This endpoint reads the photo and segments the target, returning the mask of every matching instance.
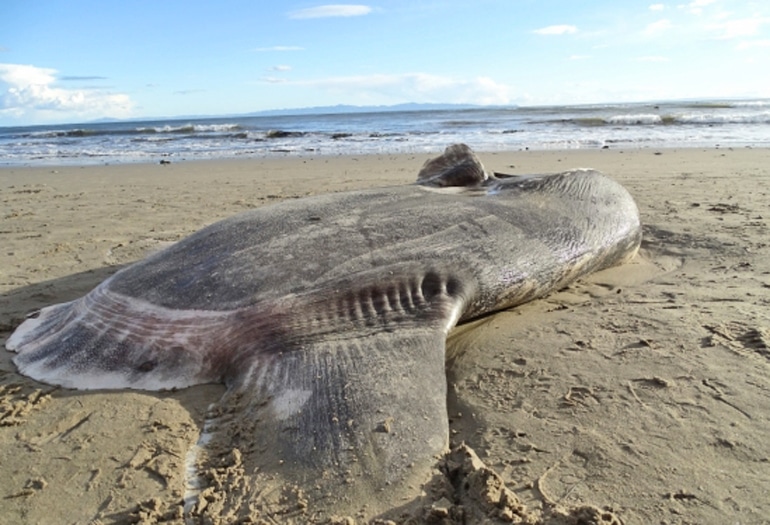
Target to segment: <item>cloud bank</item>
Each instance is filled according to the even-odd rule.
[[[511,102],[510,88],[488,77],[462,78],[455,78],[425,73],[407,73],[403,74],[380,74],[332,77],[318,79],[296,80],[262,79],[266,82],[279,82],[285,86],[310,87],[332,93],[338,98],[342,96],[353,103],[363,104],[374,103],[380,104],[410,102],[427,103],[462,103],[488,105],[505,105]]]
[[[132,115],[133,103],[127,95],[107,92],[96,89],[68,89],[57,87],[57,70],[28,65],[0,63],[0,117],[23,120],[25,124],[46,121],[69,121],[109,117],[121,119]],[[79,81],[86,77],[76,77]],[[87,77],[91,79],[101,77]]]
[[[578,32],[577,27],[572,25],[553,25],[534,30],[533,33],[541,35],[555,35],[574,34]]]
[[[364,5],[350,5],[335,4],[331,5],[326,5],[289,12],[289,18],[296,19],[309,19],[318,18],[341,17],[351,17],[367,15],[372,11],[371,7]]]
[[[58,78],[61,81],[96,81],[107,80],[107,77],[101,76],[63,76]]]

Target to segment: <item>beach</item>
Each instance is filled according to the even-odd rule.
[[[750,148],[614,149],[477,152],[488,170],[510,174],[549,173],[580,167],[597,168],[623,184],[637,200],[645,229],[640,254],[629,264],[592,275],[547,298],[458,327],[447,342],[451,446],[466,444],[526,510],[526,523],[578,523],[574,509],[599,509],[593,523],[649,524],[768,523],[770,511],[770,367],[770,149]],[[16,167],[0,168],[1,215],[0,240],[0,338],[4,342],[29,311],[82,296],[116,270],[215,221],[258,206],[323,193],[411,183],[429,154],[312,156],[112,165]],[[37,383],[18,374],[8,351],[0,352],[0,523],[182,523],[185,457],[200,435],[208,406],[224,392],[222,385],[206,385],[170,392],[108,391],[80,392]],[[432,519],[452,524],[460,506],[467,517],[478,511],[491,520],[514,522],[516,512],[468,496],[456,500],[416,489],[414,499],[386,517],[395,521]],[[307,508],[255,509],[252,515],[232,515],[221,505],[221,522],[307,522]],[[248,477],[231,469],[233,491]],[[210,493],[213,510],[219,495]]]

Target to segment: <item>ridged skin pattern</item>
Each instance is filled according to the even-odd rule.
[[[22,324],[7,342],[20,372],[42,381],[77,388],[128,388],[165,389],[219,381],[229,386],[213,436],[224,444],[239,436],[254,471],[271,472],[293,483],[332,486],[352,501],[356,494],[376,493],[385,506],[396,501],[409,485],[422,483],[448,439],[444,346],[447,333],[455,324],[543,296],[588,273],[626,261],[635,254],[642,237],[635,201],[621,186],[594,170],[576,170],[553,175],[512,177],[489,174],[466,145],[455,145],[422,168],[417,184],[312,197],[259,208],[213,224],[161,252],[121,270],[80,300],[45,308]]]

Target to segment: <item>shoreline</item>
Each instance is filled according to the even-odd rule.
[[[587,504],[609,509],[629,525],[679,520],[702,523],[762,522],[769,514],[767,466],[770,459],[770,398],[765,387],[770,379],[770,244],[770,148],[721,147],[477,152],[487,170],[511,174],[544,173],[589,166],[609,174],[633,193],[641,212],[645,235],[640,256],[630,264],[597,274],[551,296],[461,327],[448,340],[449,410],[453,442],[465,441],[532,513],[543,512],[552,502],[565,509]],[[232,159],[140,164],[0,168],[3,227],[0,232],[0,337],[3,343],[29,310],[79,297],[120,267],[217,220],[260,205],[315,194],[413,182],[428,154],[366,155],[304,158]],[[7,351],[0,354],[0,490],[2,523],[40,523],[56,514],[69,522],[117,523],[173,517],[184,492],[183,459],[200,434],[208,403],[222,393],[218,384],[170,392],[105,391],[83,392],[49,388],[18,375]],[[427,496],[408,503],[416,514],[444,503]]]
[[[748,101],[668,101],[551,106],[525,106],[509,109],[494,107],[396,112],[336,113],[271,116],[234,115],[176,120],[122,121],[82,124],[45,125],[36,130],[0,129],[0,146],[7,154],[6,160],[33,159],[46,163],[96,163],[129,161],[237,156],[309,156],[357,153],[439,152],[446,144],[465,141],[478,152],[557,148],[561,149],[610,147],[619,149],[661,147],[770,146],[770,131],[765,98]]]
[[[391,159],[399,162],[431,159],[442,151],[438,149],[430,152],[398,153],[320,154],[309,153],[286,156],[248,157],[232,157],[197,159],[170,159],[163,156],[153,160],[110,164],[76,163],[68,163],[0,165],[0,174],[17,171],[28,172],[74,170],[96,170],[100,169],[133,171],[150,167],[171,168],[181,166],[210,166],[218,170],[222,164],[237,168],[243,165],[251,165],[280,166],[295,163],[321,162],[355,160],[378,160]],[[766,146],[722,146],[667,147],[606,148],[556,149],[519,149],[486,151],[482,149],[474,150],[488,169],[487,165],[497,157],[508,159],[514,156],[519,156],[523,159],[546,160],[550,157],[601,158],[600,155],[610,156],[614,154],[627,155],[661,155],[665,153],[680,154],[718,152],[759,152],[770,151],[770,145]],[[415,170],[415,176],[419,169],[419,165]]]

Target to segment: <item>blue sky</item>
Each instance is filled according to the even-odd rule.
[[[673,2],[622,0],[377,0],[338,4],[308,1],[166,0],[105,2],[101,0],[2,0],[0,7],[0,126],[78,121],[105,118],[235,114],[270,109],[346,104],[383,105],[411,102],[538,105],[699,98],[770,97],[770,3],[765,0],[696,0]]]

